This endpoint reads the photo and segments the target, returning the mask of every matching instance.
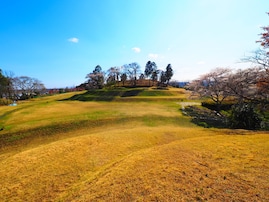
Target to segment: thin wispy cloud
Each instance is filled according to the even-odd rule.
[[[156,59],[160,56],[157,54],[151,53],[147,55],[149,56],[148,57],[151,59]]]
[[[140,53],[141,51],[141,49],[137,47],[133,47],[132,50],[136,53]]]
[[[68,41],[74,43],[78,43],[79,41],[79,39],[75,37],[71,38],[69,38]]]
[[[205,61],[198,61],[197,63],[198,65],[202,65],[205,64]]]

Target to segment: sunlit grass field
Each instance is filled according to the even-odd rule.
[[[0,201],[269,201],[269,132],[206,128],[199,127],[190,122],[190,118],[182,115],[180,108],[188,102],[188,93],[181,89],[172,89],[166,90],[142,89],[132,92],[92,92],[79,92],[56,95],[19,102],[17,106],[0,106],[0,126],[4,128],[0,133]]]

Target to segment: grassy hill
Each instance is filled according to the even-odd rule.
[[[269,201],[269,139],[268,132],[257,132],[242,130],[216,129],[206,129],[192,124],[190,118],[182,115],[180,107],[188,101],[188,94],[183,89],[173,89],[165,90],[140,88],[134,89],[122,89],[115,90],[98,90],[90,92],[68,93],[21,102],[16,106],[0,107],[0,125],[5,129],[0,132],[0,201]]]
[[[65,100],[69,100],[90,101],[145,101],[151,101],[153,97],[153,101],[164,100],[174,100],[183,99],[187,96],[185,94],[182,90],[174,89],[165,89],[143,88],[116,88],[114,89],[110,89],[104,90],[104,89],[88,91],[84,93],[72,96],[72,97]]]

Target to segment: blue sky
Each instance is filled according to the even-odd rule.
[[[175,72],[173,78],[182,81],[191,80],[217,67],[245,68],[246,64],[239,63],[240,59],[251,52],[259,48],[259,44],[254,42],[260,38],[258,34],[262,32],[261,26],[269,25],[269,16],[265,14],[269,9],[269,0],[0,0],[0,68],[5,71],[11,71],[17,76],[25,75],[39,79],[49,88],[58,87],[69,87],[77,85],[85,81],[86,74],[92,72],[96,65],[100,65],[104,71],[111,67],[135,62],[139,63],[143,72],[147,61],[154,61],[160,69],[165,69],[170,62]]]

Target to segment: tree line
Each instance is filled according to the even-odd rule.
[[[14,77],[12,73],[4,73],[0,68],[0,95],[1,103],[3,104],[7,104],[12,101],[27,99],[31,98],[32,97],[44,93],[46,88],[43,83],[37,79],[26,76],[24,76]]]
[[[165,70],[158,69],[156,63],[151,61],[147,61],[144,71],[142,73],[141,66],[135,62],[118,67],[110,67],[107,71],[103,71],[101,66],[97,65],[92,72],[86,75],[87,81],[83,84],[79,85],[87,89],[100,89],[104,87],[116,86],[120,86],[136,87],[139,81],[144,81],[142,86],[151,86],[156,85],[164,87],[168,85],[173,75],[173,70],[171,64],[168,64]]]
[[[263,27],[262,28],[264,32],[260,34],[260,40],[256,41],[261,45],[262,49],[259,49],[250,56],[242,59],[245,62],[250,62],[256,64],[256,66],[245,69],[240,69],[236,71],[228,68],[217,68],[206,74],[202,75],[197,79],[193,81],[188,85],[188,89],[202,98],[210,98],[215,104],[215,110],[219,112],[222,110],[223,103],[228,100],[228,101],[233,103],[230,113],[231,126],[234,127],[253,129],[261,128],[264,119],[269,119],[268,111],[269,109],[269,53],[267,50],[269,47],[269,26]]]
[[[261,67],[255,67],[244,69],[245,70],[240,69],[236,71],[228,68],[217,68],[206,74],[201,76],[199,79],[193,81],[189,84],[188,88],[201,97],[209,97],[217,105],[218,109],[224,101],[228,99],[232,99],[239,103],[244,103],[248,102],[253,103],[258,103],[263,106],[267,106],[269,102],[269,65],[265,69]]]

